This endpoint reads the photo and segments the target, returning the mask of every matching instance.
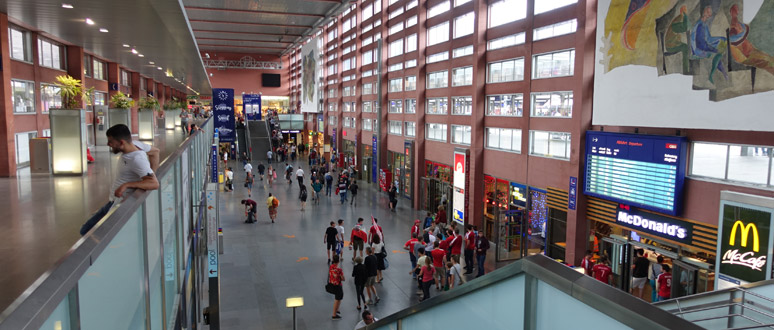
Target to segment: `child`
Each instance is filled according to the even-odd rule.
[[[424,224],[423,229],[425,229],[431,226],[433,222],[433,218],[431,213],[427,211],[427,215],[425,219],[424,220]]]
[[[658,296],[657,301],[662,301],[670,299],[671,294],[671,290],[672,276],[670,267],[667,265],[662,265],[662,273],[658,277],[656,281],[657,285]]]

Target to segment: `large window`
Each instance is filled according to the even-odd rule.
[[[93,101],[94,105],[108,105],[108,94],[105,92],[94,92],[94,97]]]
[[[37,137],[37,132],[33,132],[15,133],[15,139],[16,163],[19,167],[24,167],[28,166],[30,162],[29,145],[29,140]]]
[[[458,38],[464,36],[472,34],[474,30],[474,19],[475,17],[474,12],[472,12],[456,17],[454,20],[454,38]]]
[[[520,81],[524,79],[524,58],[517,58],[498,62],[488,63],[487,83],[496,83],[516,81]]]
[[[337,110],[337,103],[333,102],[335,103],[329,103],[328,106],[328,111],[331,112],[336,112]]]
[[[536,117],[551,117],[572,118],[573,92],[546,92],[544,93],[532,93],[531,116]]]
[[[373,55],[373,50],[371,50],[364,52],[362,55],[362,65],[366,65],[370,64],[374,62]]]
[[[448,113],[448,100],[445,96],[440,98],[427,98],[426,114],[444,115]]]
[[[395,56],[402,55],[403,53],[403,49],[404,45],[403,44],[403,39],[399,39],[394,41],[389,44],[389,57],[393,57]]]
[[[417,34],[416,33],[406,37],[405,52],[408,53],[417,50],[418,44]]]
[[[440,71],[427,74],[427,88],[430,89],[439,88],[443,88],[448,87],[448,71]]]
[[[402,31],[404,27],[403,22],[398,22],[398,23],[390,27],[388,31],[388,35],[391,35],[396,33]]]
[[[336,98],[337,96],[337,89],[335,88],[329,88],[328,91],[328,98]]]
[[[441,14],[450,10],[450,1],[446,1],[442,2],[428,9],[427,14],[427,18],[431,18]]]
[[[467,67],[455,68],[452,71],[452,86],[465,86],[472,85],[473,75],[472,70],[472,66]]]
[[[372,102],[370,101],[364,101],[362,105],[362,112],[366,113],[370,113],[373,112],[372,107]]]
[[[426,63],[433,63],[448,60],[449,58],[449,54],[448,50],[443,52],[434,54],[427,56]]]
[[[471,143],[471,126],[456,125],[452,125],[452,143],[470,145]]]
[[[452,97],[452,115],[472,115],[472,96],[462,96],[460,97]]]
[[[41,84],[41,98],[42,112],[48,112],[52,108],[62,108],[62,101],[61,97],[58,93],[60,88],[50,84]]]
[[[453,58],[468,56],[473,54],[473,45],[468,45],[470,46],[466,46],[454,49],[452,52],[453,54]]]
[[[343,69],[342,71],[347,71],[355,68],[356,66],[356,57],[354,56],[352,57],[351,57],[342,61]]]
[[[578,0],[552,0],[550,1],[544,0],[540,1],[535,1],[534,10],[534,14],[537,15],[543,13],[562,7],[572,4],[576,3]]]
[[[343,105],[342,110],[342,112],[355,112],[356,110],[356,103],[354,102],[343,102],[342,105]]]
[[[523,113],[523,94],[511,94],[507,95],[487,95],[487,109],[486,116],[509,116],[520,117]]]
[[[368,131],[372,131],[373,129],[372,123],[372,119],[368,118],[364,118],[362,124],[362,129]]]
[[[502,0],[490,4],[489,9],[489,27],[495,27],[504,24],[522,19],[526,17],[527,5],[527,0]],[[540,0],[536,2],[546,1],[548,0]]]
[[[416,83],[417,77],[415,76],[407,76],[405,79],[405,91],[412,91],[416,90]]]
[[[416,135],[416,123],[414,122],[405,122],[405,129],[404,133],[406,137],[415,137]]]
[[[11,50],[10,55],[12,59],[29,62],[33,61],[32,60],[32,55],[30,39],[30,33],[27,31],[19,29],[14,27],[10,27],[9,30],[10,46]]]
[[[416,15],[406,19],[405,27],[407,28],[413,26],[417,24],[418,18]]]
[[[460,6],[460,5],[473,1],[471,0],[454,0],[454,7]]]
[[[561,22],[554,24],[542,27],[537,28],[533,30],[533,41],[541,40],[563,35],[569,34],[575,32],[577,28],[577,19],[572,19],[572,20]]]
[[[30,81],[16,80],[11,79],[11,85],[13,93],[12,103],[14,113],[33,113],[36,111],[35,106],[35,83]]]
[[[374,84],[372,83],[364,83],[362,86],[362,95],[369,95],[373,93],[373,88]]]
[[[388,130],[389,134],[398,135],[402,135],[402,122],[400,121],[394,121],[390,120],[389,122],[388,120]]]
[[[770,158],[773,154],[772,146],[758,145],[740,145],[705,142],[695,142],[691,144],[690,176],[711,178],[725,181],[763,185],[774,186],[774,169]]]
[[[402,83],[403,79],[402,77],[400,78],[390,79],[389,84],[389,92],[401,92],[402,90]]]
[[[567,76],[572,76],[574,73],[575,50],[567,50],[558,52],[536,55],[533,56],[533,79],[558,77]]]
[[[490,149],[495,149],[500,150],[521,153],[522,133],[520,129],[492,128],[487,126],[486,131],[486,147]]]
[[[494,50],[508,47],[523,44],[525,43],[525,35],[524,31],[519,33],[515,34],[495,39],[488,41],[487,48],[489,50]]]
[[[329,125],[333,126],[337,126],[337,117],[335,116],[329,116]]]
[[[388,72],[392,72],[399,71],[403,69],[403,62],[399,62],[391,65],[388,68]]]
[[[428,123],[425,130],[426,132],[426,139],[430,140],[446,142],[447,140],[447,125],[445,124]]]
[[[120,74],[121,78],[121,84],[122,86],[131,87],[131,76],[129,72],[125,70],[121,70]]]
[[[342,96],[344,97],[351,96],[352,94],[351,89],[352,91],[352,87],[348,86],[344,86],[342,90]]]
[[[330,75],[335,75],[337,72],[337,65],[335,62],[334,64],[328,65],[327,69],[327,73],[330,77]]]
[[[530,133],[530,155],[554,158],[566,160],[570,160],[571,142],[571,134],[566,132],[554,132],[531,130]]]
[[[352,128],[356,128],[356,118],[350,117],[343,117],[343,127]]]
[[[416,108],[417,100],[415,99],[406,99],[405,102],[405,113],[416,113]]]
[[[400,100],[389,100],[389,113],[402,113],[403,106],[402,101],[402,100],[398,99]]]
[[[394,10],[389,12],[388,19],[389,20],[390,20],[404,13],[404,8],[402,7],[398,7],[398,8]]]
[[[449,22],[447,21],[429,28],[428,27],[427,34],[427,46],[431,46],[437,44],[448,41],[449,39]]]
[[[39,38],[38,41],[38,45],[39,65],[50,68],[62,70],[65,68],[64,61],[65,58],[64,53],[64,46]]]

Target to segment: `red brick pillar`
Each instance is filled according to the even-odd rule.
[[[14,135],[13,129],[14,125],[14,121],[12,100],[11,77],[10,66],[11,68],[9,38],[8,27],[9,27],[7,14],[0,13],[0,49],[3,49],[0,60],[4,69],[0,73],[2,77],[0,83],[0,104],[2,104],[4,110],[0,127],[0,176],[5,177],[13,177],[16,173]]]

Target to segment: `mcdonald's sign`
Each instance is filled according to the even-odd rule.
[[[754,282],[767,279],[767,273],[769,269],[770,250],[771,242],[769,242],[772,212],[725,203],[722,206],[721,222],[719,227],[718,244],[719,248],[717,261],[719,273],[724,274],[745,282]]]

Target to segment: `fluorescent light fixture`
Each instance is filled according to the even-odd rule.
[[[149,60],[149,64],[154,65],[155,63],[156,62],[150,61]]]
[[[131,46],[127,44],[123,44],[123,47],[127,48],[131,47]]]
[[[138,54],[138,51],[136,49],[132,48],[131,51],[133,54]]]
[[[160,67],[157,67],[158,70],[162,70],[162,67],[158,66]]]
[[[109,30],[104,28],[100,28],[99,31],[103,33],[105,33],[109,32]]]
[[[89,18],[86,18],[85,20],[86,24],[90,25],[94,25],[95,23],[94,21]]]
[[[62,8],[72,9],[74,8],[72,4],[64,3],[62,4]]]
[[[144,55],[142,54],[138,54],[139,57],[144,57]]]

